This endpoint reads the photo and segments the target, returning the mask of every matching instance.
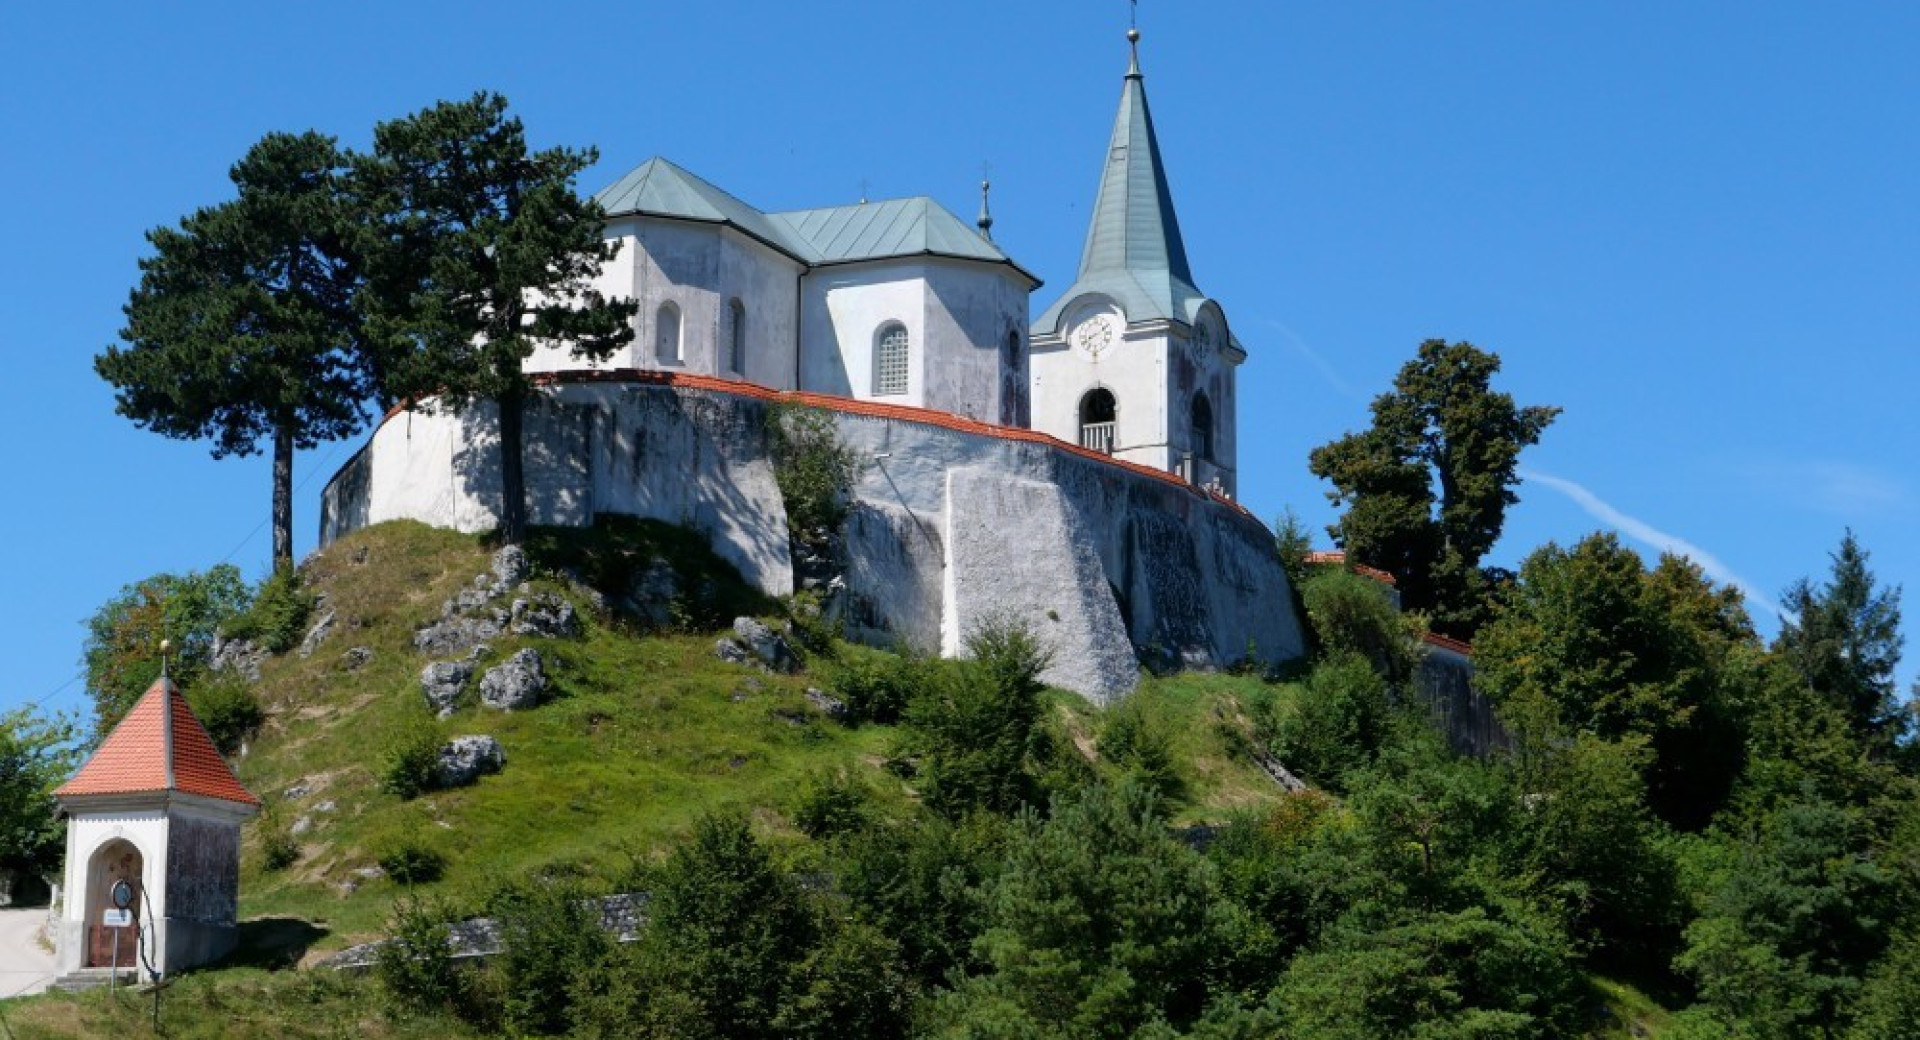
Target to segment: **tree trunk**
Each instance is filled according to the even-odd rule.
[[[292,531],[294,435],[290,425],[284,425],[275,430],[273,455],[272,519],[273,567],[276,572],[291,568],[293,564]]]
[[[524,391],[516,389],[501,394],[496,400],[499,416],[502,501],[500,519],[500,536],[506,544],[518,544],[524,540],[526,525],[526,501],[523,465],[523,411],[526,395]]]

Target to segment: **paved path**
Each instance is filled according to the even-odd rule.
[[[21,910],[0,910],[0,999],[39,993],[53,980],[54,957],[38,943],[39,928],[46,918],[46,908]]]

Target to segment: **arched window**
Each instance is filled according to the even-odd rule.
[[[907,329],[899,323],[891,323],[882,327],[878,333],[874,355],[873,388],[873,396],[903,395],[908,392],[909,384],[910,339]]]
[[[1204,392],[1195,394],[1190,407],[1190,448],[1195,457],[1209,462],[1214,461],[1214,418],[1210,403]]]
[[[1008,332],[1005,349],[1006,353],[1005,363],[1007,368],[1013,370],[1018,370],[1022,367],[1021,336],[1019,331],[1015,329]]]
[[[1117,412],[1117,403],[1113,394],[1105,388],[1095,388],[1084,395],[1079,405],[1080,429],[1080,443],[1082,447],[1108,454],[1114,452]]]
[[[683,363],[680,311],[676,304],[670,301],[661,305],[656,314],[656,360],[662,364],[677,365]]]
[[[729,307],[730,333],[729,370],[735,374],[744,376],[746,369],[746,309],[738,298],[731,300]]]

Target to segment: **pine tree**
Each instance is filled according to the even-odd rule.
[[[1788,589],[1784,598],[1790,618],[1784,623],[1776,647],[1811,688],[1826,696],[1851,720],[1857,732],[1887,747],[1904,734],[1909,720],[1898,699],[1894,676],[1904,642],[1899,630],[1901,589],[1880,587],[1867,565],[1869,557],[1850,529],[1831,558],[1830,578],[1817,589],[1803,578]]]
[[[239,198],[191,214],[176,228],[157,228],[147,234],[155,254],[141,262],[142,275],[125,308],[124,347],[110,346],[95,359],[96,372],[117,388],[117,411],[142,426],[176,439],[213,439],[213,456],[252,455],[263,442],[271,443],[273,554],[276,569],[292,566],[293,452],[356,432],[369,388],[352,296],[357,277],[344,240],[348,224],[338,188],[341,157],[332,138],[311,131],[303,134],[269,134],[230,170]]]
[[[522,365],[540,344],[567,344],[576,358],[603,360],[632,339],[635,302],[608,300],[588,284],[618,247],[603,240],[601,208],[574,193],[573,178],[598,157],[593,150],[552,149],[530,153],[521,120],[507,116],[505,98],[485,92],[378,125],[371,154],[354,157],[352,186],[368,217],[364,246],[370,266],[366,299],[381,390],[391,399],[434,399],[458,412],[482,400],[498,408],[502,494],[499,528],[509,542],[523,538],[526,522],[522,427],[533,385]]]

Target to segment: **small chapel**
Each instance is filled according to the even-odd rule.
[[[241,824],[259,811],[260,803],[238,780],[172,680],[163,674],[132,707],[72,778],[53,793],[68,822],[61,909],[57,929],[56,987],[77,988],[131,976],[145,981],[217,960],[236,946]]]
[[[1030,319],[1030,298],[1042,283],[992,241],[986,187],[974,227],[925,196],[765,213],[665,158],[649,159],[594,196],[607,215],[606,237],[620,248],[593,285],[604,296],[638,301],[637,336],[624,354],[596,363],[574,359],[563,346],[549,346],[528,362],[534,372],[598,369],[682,373],[939,411],[1003,427],[1034,429],[1072,444],[1177,475],[1230,497],[1235,493],[1235,370],[1246,358],[1219,305],[1196,288],[1147,99],[1136,30],[1128,31],[1131,52],[1076,278],[1036,319]]]

